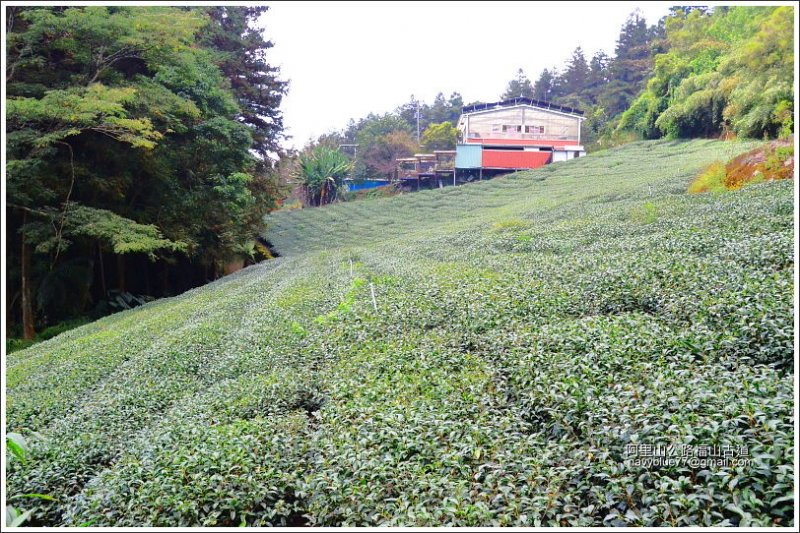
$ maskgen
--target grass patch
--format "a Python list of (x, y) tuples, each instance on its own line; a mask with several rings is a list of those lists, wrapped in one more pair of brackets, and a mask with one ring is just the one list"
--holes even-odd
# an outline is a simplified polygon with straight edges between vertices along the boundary
[(710, 192), (721, 192), (727, 190), (726, 183), (726, 174), (725, 165), (720, 161), (715, 161), (701, 172), (689, 186), (688, 192), (692, 194)]

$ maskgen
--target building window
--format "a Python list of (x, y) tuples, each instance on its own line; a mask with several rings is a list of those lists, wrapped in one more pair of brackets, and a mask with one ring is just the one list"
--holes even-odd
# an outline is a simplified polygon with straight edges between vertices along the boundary
[(544, 126), (525, 126), (525, 133), (534, 133), (543, 134), (544, 132)]
[(520, 125), (503, 125), (502, 127), (502, 131), (505, 132), (514, 132), (521, 133), (522, 131), (522, 126)]

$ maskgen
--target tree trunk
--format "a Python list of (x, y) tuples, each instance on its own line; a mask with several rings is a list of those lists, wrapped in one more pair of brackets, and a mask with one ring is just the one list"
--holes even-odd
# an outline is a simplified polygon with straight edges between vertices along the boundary
[(118, 288), (120, 292), (125, 292), (125, 267), (124, 258), (122, 254), (118, 254), (116, 257), (117, 261), (117, 282)]
[(12, 329), (15, 323), (13, 310), (17, 302), (21, 295), (21, 293), (19, 290), (13, 291), (13, 295), (11, 290), (7, 290), (6, 313), (6, 320), (7, 330), (9, 333)]
[[(23, 330), (23, 338), (30, 340), (34, 339), (35, 335), (34, 319), (32, 299), (31, 280), (32, 256), (32, 250), (30, 245), (25, 242), (25, 236), (23, 233), (22, 237), (21, 260), (21, 299)], [(26, 215), (23, 218), (23, 226), (26, 222)]]
[(147, 295), (152, 295), (152, 291), (150, 275), (151, 271), (152, 264), (150, 262), (146, 262), (143, 268), (144, 273), (145, 293)]
[(164, 297), (168, 295), (169, 289), (169, 267), (165, 260), (163, 263), (162, 278), (162, 292), (161, 296)]
[(105, 299), (107, 295), (107, 291), (106, 276), (104, 265), (102, 245), (98, 243), (98, 255), (99, 259), (100, 273), (102, 293), (102, 299)]

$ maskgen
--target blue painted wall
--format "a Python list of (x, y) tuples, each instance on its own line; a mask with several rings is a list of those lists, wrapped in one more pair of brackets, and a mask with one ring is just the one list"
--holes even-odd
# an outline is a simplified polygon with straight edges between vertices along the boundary
[(469, 168), (478, 168), (482, 166), (482, 145), (476, 145), (458, 144), (456, 150), (455, 167), (460, 169)]

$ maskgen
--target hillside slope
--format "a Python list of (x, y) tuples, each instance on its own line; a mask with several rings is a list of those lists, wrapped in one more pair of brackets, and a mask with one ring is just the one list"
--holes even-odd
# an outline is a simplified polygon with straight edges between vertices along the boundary
[[(702, 167), (753, 148), (751, 144), (695, 141), (639, 143), (561, 164), (474, 185), (279, 214), (269, 220), (268, 237), (284, 257), (251, 267), (208, 286), (100, 320), (8, 357), (7, 430), (41, 432), (26, 463), (10, 462), (8, 494), (46, 493), (59, 499), (37, 511), (35, 523), (74, 525), (370, 525), (583, 525), (790, 524), (793, 511), (793, 184), (768, 183), (725, 194), (685, 195), (686, 186)], [(716, 446), (749, 458), (750, 464), (637, 466), (632, 455), (666, 445)], [(21, 497), (20, 506), (40, 504)]]

